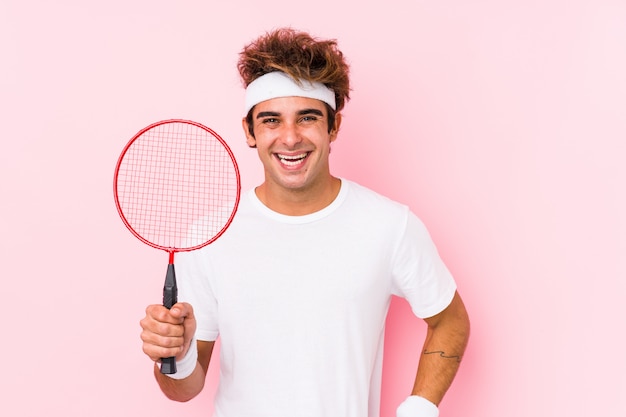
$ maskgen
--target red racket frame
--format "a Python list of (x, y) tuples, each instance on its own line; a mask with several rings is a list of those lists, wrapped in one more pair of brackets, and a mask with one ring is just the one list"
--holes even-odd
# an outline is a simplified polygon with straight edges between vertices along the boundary
[[(241, 187), (240, 172), (236, 160), (232, 151), (225, 141), (213, 130), (199, 123), (190, 120), (180, 119), (169, 119), (153, 123), (136, 133), (125, 146), (117, 161), (114, 177), (114, 197), (117, 210), (124, 224), (134, 236), (144, 243), (154, 248), (166, 251), (170, 254), (170, 264), (173, 264), (174, 253), (196, 250), (208, 245), (218, 239), (226, 230), (230, 225), (236, 213), (240, 199)], [(235, 201), (231, 216), (220, 231), (211, 239), (201, 244), (192, 247), (180, 248), (166, 247), (149, 241), (135, 231), (128, 221), (122, 210), (119, 202), (117, 186), (119, 169), (126, 154), (129, 149), (136, 140), (147, 131), (157, 126), (168, 123), (183, 123), (195, 126), (199, 128), (207, 131), (215, 137), (222, 144), (232, 160), (237, 180), (237, 192)]]

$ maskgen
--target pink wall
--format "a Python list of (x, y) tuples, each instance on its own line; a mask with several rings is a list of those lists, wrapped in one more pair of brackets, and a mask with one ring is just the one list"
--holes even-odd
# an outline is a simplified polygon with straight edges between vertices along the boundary
[[(625, 415), (626, 361), (622, 351), (626, 292), (626, 199), (624, 189), (626, 174), (626, 3), (620, 0), (574, 1), (352, 1), (320, 0), (311, 4), (280, 0), (269, 2), (237, 1), (32, 1), (4, 0), (0, 8), (0, 115), (2, 126), (0, 231), (2, 240), (4, 318), (0, 351), (4, 359), (0, 391), (2, 407), (12, 416), (132, 416), (207, 415), (216, 378), (213, 367), (208, 390), (189, 404), (176, 404), (163, 398), (152, 380), (150, 362), (141, 353), (138, 321), (145, 305), (158, 301), (167, 257), (137, 242), (121, 225), (112, 200), (112, 175), (117, 156), (131, 135), (148, 123), (171, 116), (193, 119), (217, 129), (234, 147), (248, 188), (261, 179), (255, 153), (247, 149), (239, 126), (243, 96), (234, 66), (240, 46), (264, 30), (284, 25), (307, 29), (323, 37), (336, 37), (353, 66), (353, 99), (346, 108), (343, 129), (332, 156), (336, 174), (351, 178), (406, 203), (425, 221), (458, 282), (473, 320), (473, 337), (458, 379), (442, 405), (442, 416), (495, 417)], [(393, 410), (409, 391), (424, 329), (400, 300), (393, 305), (389, 324), (382, 417), (394, 417)]]

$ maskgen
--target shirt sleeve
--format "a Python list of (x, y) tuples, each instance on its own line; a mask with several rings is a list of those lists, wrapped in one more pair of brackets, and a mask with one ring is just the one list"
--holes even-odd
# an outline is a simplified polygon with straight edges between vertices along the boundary
[(215, 296), (209, 279), (210, 269), (207, 259), (203, 256), (204, 248), (195, 251), (178, 253), (175, 259), (175, 266), (177, 278), (179, 302), (187, 302), (192, 305), (197, 322), (196, 336), (197, 340), (212, 341), (216, 340), (219, 334), (217, 301)]
[(392, 290), (393, 294), (406, 299), (410, 305), (413, 312), (417, 317), (424, 318), (431, 317), (439, 313), (449, 305), (453, 298), (457, 287), (453, 277), (440, 257), (436, 247), (424, 224), (412, 212), (408, 211), (404, 231), (393, 255), (393, 277)]

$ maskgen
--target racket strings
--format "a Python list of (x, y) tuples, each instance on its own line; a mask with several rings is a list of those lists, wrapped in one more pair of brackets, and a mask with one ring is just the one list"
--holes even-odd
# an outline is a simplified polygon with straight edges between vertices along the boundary
[(237, 202), (239, 186), (237, 169), (233, 157), (219, 139), (206, 130), (191, 124), (178, 122), (158, 125), (145, 131), (127, 148), (118, 170), (117, 186), (119, 205), (130, 227), (145, 240), (161, 248), (184, 249), (193, 248), (217, 237), (228, 224)]

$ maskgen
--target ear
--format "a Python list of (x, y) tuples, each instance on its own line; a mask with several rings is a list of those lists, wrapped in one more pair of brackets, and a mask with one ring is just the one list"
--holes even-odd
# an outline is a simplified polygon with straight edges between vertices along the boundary
[(245, 116), (242, 120), (242, 127), (244, 131), (244, 133), (246, 137), (246, 141), (247, 145), (251, 148), (256, 148), (256, 141), (254, 137), (250, 134), (250, 130), (247, 122), (247, 118)]
[(334, 124), (330, 132), (330, 142), (336, 141), (340, 127), (342, 120), (342, 114), (338, 112), (335, 116), (335, 119)]

